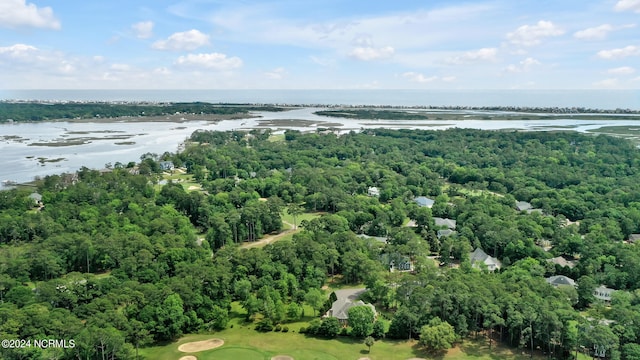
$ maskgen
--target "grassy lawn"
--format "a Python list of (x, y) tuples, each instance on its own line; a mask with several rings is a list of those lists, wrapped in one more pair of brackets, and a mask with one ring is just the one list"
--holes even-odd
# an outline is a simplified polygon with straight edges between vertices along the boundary
[(422, 350), (415, 341), (381, 340), (374, 343), (369, 354), (362, 340), (345, 337), (339, 337), (335, 339), (321, 339), (310, 337), (296, 333), (279, 333), (275, 332), (261, 333), (257, 332), (250, 326), (234, 326), (234, 328), (211, 334), (188, 335), (176, 342), (168, 345), (141, 349), (140, 353), (144, 359), (175, 360), (187, 354), (177, 351), (179, 345), (187, 342), (204, 340), (212, 338), (219, 338), (224, 340), (225, 344), (220, 348), (189, 354), (196, 356), (200, 360), (212, 360), (229, 359), (248, 360), (252, 359), (267, 360), (276, 355), (288, 355), (297, 360), (335, 360), (351, 359), (356, 360), (365, 356), (372, 360), (405, 359), (417, 358), (452, 360), (462, 359), (495, 360), (501, 359), (514, 360), (520, 360), (529, 359), (528, 355), (522, 355), (519, 351), (500, 346), (489, 349), (485, 342), (467, 341), (448, 351), (438, 354), (430, 354)]
[(376, 360), (421, 358), (451, 360), (464, 359), (495, 360), (499, 359), (516, 360), (528, 359), (528, 355), (522, 355), (520, 351), (500, 346), (489, 349), (487, 341), (465, 341), (449, 351), (436, 354), (427, 353), (417, 345), (417, 341), (395, 340), (380, 340), (375, 342), (369, 353), (362, 340), (348, 337), (339, 337), (335, 339), (325, 339), (309, 337), (299, 333), (300, 327), (306, 327), (314, 317), (312, 309), (305, 305), (305, 316), (299, 321), (282, 325), (289, 328), (289, 333), (275, 332), (256, 332), (254, 323), (245, 321), (246, 313), (238, 302), (234, 302), (229, 313), (230, 319), (227, 329), (207, 334), (195, 334), (187, 335), (173, 343), (140, 349), (141, 359), (154, 360), (176, 360), (188, 354), (177, 351), (180, 345), (189, 342), (218, 338), (224, 340), (224, 345), (218, 348), (189, 354), (196, 356), (198, 360), (223, 360), (228, 359), (241, 360), (250, 359), (268, 360), (277, 355), (288, 355), (297, 360), (329, 360), (358, 359), (364, 357)]
[(267, 140), (271, 142), (281, 142), (285, 140), (285, 135), (283, 134), (271, 134)]
[[(193, 180), (193, 174), (186, 174), (179, 172), (175, 171), (170, 174), (165, 174), (162, 176), (162, 180), (171, 181), (175, 183), (178, 183), (182, 185), (185, 191), (191, 191), (196, 190), (193, 188), (197, 188), (197, 190), (201, 190), (201, 185)], [(156, 191), (160, 191), (163, 185), (156, 185)]]
[[(322, 215), (322, 213), (317, 212), (319, 213), (303, 213), (297, 216), (296, 217), (296, 225), (298, 225), (299, 226), (302, 220), (305, 220), (309, 221)], [(282, 220), (289, 223), (294, 224), (294, 220), (293, 216), (289, 214), (286, 208), (285, 207), (282, 216)]]

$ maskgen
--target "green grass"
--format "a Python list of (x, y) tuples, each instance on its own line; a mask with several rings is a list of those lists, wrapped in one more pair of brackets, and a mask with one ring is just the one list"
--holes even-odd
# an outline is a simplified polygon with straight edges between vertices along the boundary
[[(296, 224), (299, 226), (302, 220), (306, 220), (309, 221), (322, 215), (322, 213), (317, 212), (319, 213), (304, 213), (297, 216), (296, 217)], [(289, 214), (286, 208), (285, 208), (282, 215), (282, 220), (289, 223), (294, 224), (294, 220), (293, 216)]]
[[(201, 189), (201, 185), (193, 180), (193, 174), (187, 174), (175, 171), (170, 174), (166, 174), (162, 176), (162, 180), (171, 181), (178, 183), (182, 185), (185, 191), (194, 191), (193, 189), (189, 190), (190, 187), (193, 186), (197, 187), (199, 191)], [(156, 185), (155, 187), (156, 191), (160, 191), (163, 185)]]
[(283, 134), (271, 134), (267, 140), (271, 142), (281, 142), (285, 141), (285, 135)]
[[(275, 355), (288, 355), (297, 360), (309, 360), (358, 359), (362, 357), (367, 357), (373, 360), (399, 359), (403, 360), (417, 357), (431, 359), (453, 360), (464, 359), (491, 360), (505, 359), (510, 360), (523, 360), (529, 358), (528, 354), (502, 346), (493, 346), (490, 351), (486, 341), (465, 341), (447, 352), (436, 354), (427, 353), (418, 346), (416, 341), (392, 340), (380, 340), (375, 342), (369, 353), (362, 340), (346, 337), (339, 337), (335, 339), (322, 339), (304, 336), (298, 333), (279, 333), (275, 332), (261, 333), (253, 330), (253, 326), (233, 326), (235, 327), (211, 334), (188, 335), (174, 343), (163, 346), (145, 348), (140, 350), (143, 359), (174, 360), (188, 354), (177, 351), (179, 345), (187, 342), (204, 340), (212, 338), (219, 338), (225, 340), (225, 345), (216, 349), (189, 354), (197, 356), (198, 360), (251, 359), (261, 359), (268, 360)], [(533, 357), (541, 359), (538, 355)]]
[[(299, 321), (283, 324), (289, 328), (289, 333), (275, 332), (260, 333), (254, 330), (255, 325), (253, 321), (245, 321), (246, 313), (238, 302), (233, 302), (229, 313), (230, 319), (227, 329), (209, 334), (194, 334), (188, 335), (172, 343), (140, 349), (141, 359), (154, 360), (175, 360), (188, 354), (177, 351), (180, 345), (189, 342), (218, 338), (224, 340), (224, 345), (215, 349), (189, 354), (196, 356), (200, 360), (249, 360), (253, 359), (268, 360), (277, 355), (288, 355), (297, 360), (329, 360), (358, 359), (364, 357), (376, 360), (423, 358), (449, 360), (467, 359), (490, 360), (506, 359), (511, 360), (521, 360), (528, 359), (528, 353), (522, 354), (522, 350), (512, 349), (502, 346), (494, 346), (490, 349), (486, 340), (466, 340), (449, 351), (436, 354), (430, 354), (417, 345), (417, 341), (395, 340), (377, 340), (369, 353), (362, 340), (348, 337), (339, 337), (335, 339), (324, 339), (306, 336), (299, 333), (300, 328), (308, 326), (309, 321), (315, 318), (312, 308), (304, 306), (306, 316)], [(539, 355), (534, 358), (543, 359)]]

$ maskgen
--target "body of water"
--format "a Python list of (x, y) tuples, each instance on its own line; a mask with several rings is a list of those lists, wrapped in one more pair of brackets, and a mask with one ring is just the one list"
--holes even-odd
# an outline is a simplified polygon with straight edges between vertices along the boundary
[[(605, 126), (634, 125), (638, 122), (623, 120), (598, 120), (598, 115), (593, 115), (593, 120), (505, 121), (494, 120), (488, 121), (464, 120), (464, 113), (460, 113), (460, 120), (435, 121), (377, 121), (321, 117), (312, 113), (328, 105), (453, 106), (581, 107), (595, 109), (629, 109), (640, 110), (640, 90), (550, 90), (452, 90), (446, 91), (424, 90), (0, 90), (0, 99), (8, 100), (97, 101), (203, 102), (224, 103), (313, 104), (318, 105), (278, 113), (264, 112), (254, 113), (260, 117), (214, 122), (204, 121), (172, 122), (52, 122), (0, 124), (0, 180), (31, 181), (34, 177), (74, 171), (83, 166), (97, 169), (104, 168), (107, 163), (139, 161), (142, 154), (151, 153), (176, 152), (183, 141), (197, 129), (215, 130), (248, 129), (259, 127), (268, 127), (278, 131), (288, 128), (303, 131), (334, 124), (344, 132), (366, 128), (384, 127), (389, 128), (442, 129), (457, 127), (494, 130), (501, 129), (546, 130), (558, 129), (584, 131)], [(295, 120), (307, 120), (304, 125)]]
[(464, 112), (460, 112), (460, 120), (427, 120), (413, 121), (367, 120), (332, 118), (315, 115), (315, 111), (326, 109), (310, 107), (281, 112), (255, 112), (253, 118), (220, 121), (150, 122), (49, 122), (2, 124), (0, 128), (0, 180), (31, 181), (34, 177), (75, 171), (84, 166), (100, 170), (108, 163), (140, 161), (141, 154), (150, 153), (176, 152), (181, 144), (197, 129), (226, 131), (237, 129), (268, 128), (278, 131), (289, 129), (312, 131), (319, 127), (334, 127), (343, 132), (368, 128), (445, 129), (455, 127), (491, 130), (512, 129), (535, 131), (560, 129), (584, 132), (606, 126), (640, 126), (640, 122), (631, 120), (599, 120), (597, 115), (588, 120), (563, 119), (543, 120), (464, 120)]

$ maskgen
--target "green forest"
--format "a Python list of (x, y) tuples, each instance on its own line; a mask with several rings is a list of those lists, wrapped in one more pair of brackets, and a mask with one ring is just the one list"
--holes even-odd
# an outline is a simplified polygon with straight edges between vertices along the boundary
[(241, 104), (213, 104), (200, 102), (186, 103), (163, 103), (159, 104), (153, 103), (78, 103), (74, 102), (68, 103), (20, 102), (0, 102), (0, 122), (13, 121), (42, 121), (66, 119), (84, 119), (130, 117), (145, 117), (181, 114), (233, 115), (238, 114), (246, 114), (250, 111), (282, 111), (283, 109), (273, 106), (260, 106)]
[[(578, 353), (593, 357), (596, 344), (608, 359), (640, 360), (640, 245), (630, 240), (640, 229), (640, 153), (634, 144), (623, 139), (570, 132), (523, 132), (453, 129), (442, 131), (372, 129), (340, 135), (286, 131), (283, 139), (266, 130), (193, 133), (182, 153), (146, 154), (140, 163), (99, 171), (83, 168), (76, 174), (48, 175), (33, 188), (24, 187), (0, 192), (0, 339), (75, 339), (74, 348), (0, 348), (1, 359), (144, 359), (144, 348), (171, 343), (186, 334), (213, 333), (227, 328), (238, 308), (256, 335), (278, 331), (280, 337), (292, 336), (287, 325), (312, 316), (299, 331), (310, 337), (355, 339), (366, 344), (375, 360), (376, 341), (414, 341), (425, 356), (435, 356), (465, 339), (485, 339), (491, 350), (497, 343), (537, 357), (572, 359)], [(376, 306), (376, 317), (364, 305), (351, 308), (347, 327), (333, 317), (321, 317), (336, 299), (324, 288), (328, 283), (367, 288), (361, 299)], [(201, 188), (192, 191), (176, 181), (165, 182), (162, 167), (169, 162), (185, 171)], [(246, 244), (285, 230), (284, 215), (291, 216), (299, 232), (263, 247), (243, 248)], [(502, 264), (496, 271), (469, 259), (474, 249), (481, 249)], [(576, 281), (574, 286), (551, 286), (546, 279), (560, 274)], [(390, 271), (391, 260), (411, 264), (411, 271)], [(597, 299), (597, 288), (615, 289), (609, 300)], [(455, 232), (442, 232), (442, 219), (455, 220)], [(434, 200), (431, 207), (416, 203), (417, 196)], [(518, 210), (517, 202), (527, 202), (532, 209)], [(299, 221), (306, 212), (321, 215)]]

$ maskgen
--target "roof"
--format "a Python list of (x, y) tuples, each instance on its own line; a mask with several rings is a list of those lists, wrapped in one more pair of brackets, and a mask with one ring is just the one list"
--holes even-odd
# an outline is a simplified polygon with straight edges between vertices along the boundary
[(558, 257), (547, 259), (547, 262), (550, 262), (559, 265), (559, 266), (572, 268), (576, 265), (574, 261), (570, 261), (561, 256), (558, 256)]
[(326, 315), (338, 318), (340, 320), (348, 320), (348, 311), (351, 307), (358, 306), (367, 306), (371, 308), (376, 315), (375, 305), (369, 304), (357, 299), (362, 294), (367, 291), (365, 288), (357, 288), (355, 289), (345, 289), (335, 290), (334, 293), (336, 294), (337, 300), (333, 303), (331, 308)]
[(380, 194), (380, 192), (378, 188), (376, 187), (368, 187), (368, 195), (371, 196), (379, 196)]
[(423, 196), (419, 196), (419, 197), (414, 198), (414, 200), (418, 205), (422, 207), (426, 207), (431, 208), (433, 205), (435, 201), (434, 200)]
[(558, 275), (556, 276), (552, 276), (546, 279), (547, 282), (552, 285), (556, 287), (559, 286), (571, 286), (575, 287), (576, 286), (576, 282), (572, 279), (566, 276), (562, 275)]
[(371, 308), (375, 316), (376, 313), (375, 308), (372, 304), (365, 303), (361, 300), (354, 301), (349, 299), (338, 299), (332, 304), (331, 308), (326, 315), (338, 318), (340, 320), (348, 320), (348, 312), (350, 308), (357, 306), (367, 306)]
[(36, 201), (41, 201), (43, 196), (38, 193), (35, 192), (31, 194), (30, 193), (29, 198), (30, 198)]
[(519, 211), (525, 211), (531, 209), (532, 209), (532, 205), (528, 202), (524, 201), (520, 201), (516, 202), (516, 209)]
[(445, 226), (450, 229), (455, 229), (456, 227), (456, 220), (445, 218), (434, 217), (433, 219), (435, 223), (436, 226)]
[(612, 295), (616, 290), (607, 287), (601, 284), (598, 288), (594, 289), (593, 296), (597, 299), (603, 301), (611, 301), (611, 297)]
[(640, 240), (640, 234), (630, 234), (628, 239), (629, 241), (634, 243)]
[(378, 242), (385, 243), (386, 245), (387, 241), (387, 237), (374, 236), (370, 236), (365, 234), (358, 234), (357, 236), (360, 238), (365, 239), (369, 239), (374, 240)]
[(482, 263), (486, 265), (490, 270), (500, 269), (502, 263), (497, 259), (486, 254), (482, 249), (476, 248), (470, 255), (470, 261), (473, 267), (478, 268), (478, 263)]

